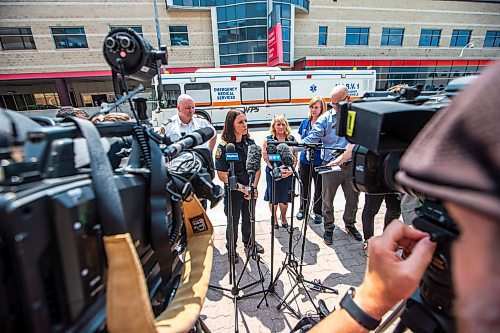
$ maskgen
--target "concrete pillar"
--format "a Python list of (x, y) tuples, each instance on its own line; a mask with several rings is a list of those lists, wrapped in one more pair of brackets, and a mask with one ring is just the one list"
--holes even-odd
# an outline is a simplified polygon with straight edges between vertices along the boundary
[(55, 79), (55, 82), (56, 90), (58, 94), (61, 105), (62, 106), (71, 106), (71, 101), (69, 95), (68, 89), (66, 83), (67, 82), (63, 79)]

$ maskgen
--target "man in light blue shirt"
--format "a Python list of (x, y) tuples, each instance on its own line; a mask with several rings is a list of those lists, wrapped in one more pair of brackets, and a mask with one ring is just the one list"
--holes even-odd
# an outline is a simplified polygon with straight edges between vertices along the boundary
[(335, 158), (337, 152), (334, 148), (346, 148), (348, 145), (347, 138), (338, 136), (336, 130), (338, 103), (349, 100), (348, 89), (342, 85), (334, 87), (331, 93), (331, 104), (333, 108), (319, 117), (307, 137), (301, 141), (305, 143), (317, 143), (321, 141), (324, 145), (321, 155), (325, 165), (331, 166), (336, 165), (340, 166), (341, 170), (322, 174), (322, 212), (324, 223), (324, 233), (323, 237), (325, 244), (331, 245), (333, 241), (333, 232), (335, 228), (334, 219), (334, 210), (333, 203), (338, 187), (341, 186), (345, 197), (346, 202), (343, 217), (346, 230), (352, 237), (359, 241), (362, 241), (362, 236), (355, 226), (359, 193), (355, 191), (351, 183), (352, 173), (352, 169), (350, 165), (350, 149), (340, 156)]

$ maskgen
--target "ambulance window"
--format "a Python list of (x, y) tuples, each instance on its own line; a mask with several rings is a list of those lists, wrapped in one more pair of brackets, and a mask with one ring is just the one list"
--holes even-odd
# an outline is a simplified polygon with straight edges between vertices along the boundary
[(241, 83), (241, 104), (258, 104), (265, 103), (265, 85), (263, 81), (246, 81)]
[(185, 87), (185, 93), (191, 96), (195, 102), (195, 106), (211, 106), (211, 87), (209, 83), (188, 83), (190, 84), (185, 84), (184, 89)]
[(164, 92), (162, 98), (165, 103), (165, 107), (168, 108), (175, 108), (177, 105), (177, 99), (178, 97), (181, 93), (180, 85), (178, 84), (164, 84), (163, 86), (163, 90)]
[(268, 103), (286, 103), (290, 102), (291, 98), (291, 85), (290, 81), (270, 81), (267, 83)]

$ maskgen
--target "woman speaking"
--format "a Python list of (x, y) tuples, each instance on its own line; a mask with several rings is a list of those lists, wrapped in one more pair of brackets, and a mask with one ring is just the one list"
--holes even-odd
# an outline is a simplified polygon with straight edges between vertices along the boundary
[[(215, 160), (215, 167), (218, 177), (225, 185), (224, 210), (227, 217), (228, 213), (228, 193), (231, 192), (233, 233), (234, 247), (236, 249), (238, 233), (238, 227), (240, 216), (242, 221), (241, 228), (244, 247), (248, 247), (251, 235), (251, 230), (249, 204), (249, 175), (246, 169), (246, 163), (248, 152), (248, 147), (255, 143), (248, 133), (248, 128), (246, 116), (244, 112), (236, 109), (232, 109), (227, 113), (220, 143), (216, 151)], [(238, 154), (238, 160), (234, 162), (234, 170), (237, 181), (236, 190), (229, 191), (228, 186), (229, 177), (228, 173), (229, 169), (229, 163), (226, 159), (226, 148), (229, 143), (234, 144), (236, 153)], [(253, 182), (254, 188), (254, 197), (257, 198), (257, 186), (260, 176), (260, 170), (257, 171)], [(230, 239), (230, 225), (227, 225), (226, 234), (226, 247), (229, 257)], [(264, 248), (255, 242), (255, 248), (258, 253), (264, 253)], [(237, 254), (234, 259), (235, 263), (239, 262)]]

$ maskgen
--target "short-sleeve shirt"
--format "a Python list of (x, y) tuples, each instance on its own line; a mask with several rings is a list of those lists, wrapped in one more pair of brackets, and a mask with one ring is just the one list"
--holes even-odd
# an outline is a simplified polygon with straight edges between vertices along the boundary
[[(243, 184), (249, 184), (249, 175), (246, 169), (246, 163), (248, 151), (249, 146), (255, 143), (253, 139), (249, 137), (244, 137), (242, 141), (237, 143), (233, 143), (235, 146), (235, 152), (237, 152), (239, 157), (238, 160), (234, 162), (234, 168), (236, 177), (238, 183)], [(228, 142), (222, 140), (219, 144), (216, 151), (215, 158), (215, 169), (218, 171), (229, 172), (229, 163), (226, 159), (226, 150)]]
[[(299, 127), (298, 132), (301, 137), (301, 139), (303, 139), (307, 136), (310, 131), (312, 127), (311, 122), (309, 118), (305, 118), (301, 123)], [(313, 165), (321, 165), (323, 161), (321, 157), (321, 149), (316, 149), (315, 152)], [(300, 155), (299, 161), (304, 164), (310, 164), (310, 162), (307, 158), (306, 156), (307, 152), (306, 151), (302, 151)]]
[[(178, 114), (176, 114), (163, 123), (158, 132), (158, 133), (169, 137), (176, 136), (180, 138), (197, 130), (203, 128), (209, 127), (214, 128), (205, 118), (194, 115), (191, 120), (188, 124), (184, 124), (179, 118)], [(197, 146), (199, 148), (205, 148), (209, 149), (209, 140), (201, 145)]]

